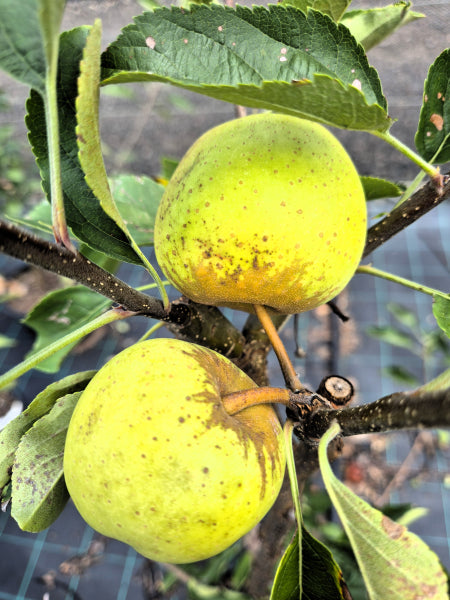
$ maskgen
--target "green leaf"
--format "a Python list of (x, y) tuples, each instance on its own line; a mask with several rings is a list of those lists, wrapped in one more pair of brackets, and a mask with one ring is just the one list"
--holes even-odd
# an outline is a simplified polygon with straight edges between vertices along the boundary
[(387, 304), (387, 308), (392, 315), (403, 325), (408, 328), (412, 330), (417, 330), (419, 325), (417, 316), (415, 312), (404, 306), (397, 303), (392, 302)]
[[(32, 348), (25, 358), (29, 358), (62, 337), (90, 322), (111, 305), (111, 301), (84, 286), (80, 285), (57, 290), (49, 293), (30, 311), (23, 321), (27, 326), (34, 330), (37, 336)], [(75, 342), (56, 352), (49, 358), (40, 363), (36, 368), (44, 372), (53, 373), (58, 371), (63, 360), (77, 342)]]
[(450, 160), (450, 49), (445, 49), (430, 67), (424, 87), (423, 103), (420, 114), (418, 128), (415, 137), (415, 144), (419, 154), (427, 160), (442, 164)]
[(187, 582), (188, 593), (191, 600), (250, 600), (249, 596), (241, 592), (222, 587), (223, 586), (213, 586), (204, 584), (200, 581), (194, 578), (190, 577)]
[(47, 413), (58, 400), (60, 398), (64, 396), (84, 389), (96, 371), (86, 371), (70, 375), (48, 386), (39, 394), (34, 399), (26, 409), (12, 421), (6, 425), (4, 429), (0, 431), (0, 491), (7, 484), (10, 479), (10, 469), (13, 463), (14, 455), (23, 434), (40, 418)]
[(175, 170), (179, 163), (178, 160), (167, 157), (161, 157), (161, 168), (162, 166), (161, 175), (162, 179), (169, 181), (172, 176)]
[[(86, 182), (77, 155), (75, 100), (78, 94), (77, 81), (79, 74), (79, 66), (89, 29), (85, 27), (80, 27), (62, 34), (60, 40), (59, 76), (58, 84), (60, 142), (62, 181), (67, 222), (75, 236), (92, 247), (123, 261), (140, 264), (140, 260), (132, 249), (126, 236), (103, 210), (99, 202)], [(29, 139), (40, 170), (44, 189), (49, 197), (50, 193), (50, 180), (48, 150), (44, 103), (37, 92), (32, 91), (28, 100), (26, 122), (29, 132)]]
[(136, 242), (141, 246), (148, 246), (153, 244), (154, 224), (157, 210), (162, 196), (164, 192), (164, 186), (145, 176), (125, 175), (120, 175), (110, 179), (111, 190), (120, 213), (127, 224), (128, 229)]
[(7, 336), (0, 334), (0, 349), (9, 348), (10, 348), (16, 345), (16, 340)]
[(38, 5), (36, 0), (22, 0), (16, 3), (9, 0), (0, 0), (0, 67), (9, 74), (23, 83), (37, 90), (43, 95), (45, 94), (45, 86), (46, 64), (45, 55), (38, 16)]
[(396, 381), (404, 385), (413, 386), (418, 385), (419, 381), (416, 376), (412, 374), (409, 370), (404, 367), (400, 365), (390, 365), (382, 369), (382, 373), (386, 376), (391, 378)]
[(62, 511), (69, 498), (63, 475), (63, 466), (64, 448), (67, 431), (71, 416), (79, 397), (82, 392), (77, 392), (61, 397), (48, 413), (42, 417), (23, 435), (16, 452), (12, 475), (12, 502), (11, 515), (16, 521), (21, 529), (30, 532), (38, 532), (46, 528), (53, 523)]
[(439, 326), (444, 333), (450, 338), (450, 300), (441, 296), (433, 296), (433, 313)]
[(295, 536), (284, 553), (277, 568), (271, 591), (270, 600), (300, 600), (299, 573), (299, 556), (298, 529)]
[(363, 186), (367, 201), (384, 198), (392, 198), (401, 196), (405, 188), (387, 180), (369, 176), (361, 176), (360, 178)]
[(343, 15), (341, 22), (348, 27), (351, 32), (356, 39), (364, 48), (367, 51), (382, 41), (400, 27), (426, 16), (411, 10), (411, 2), (401, 1), (384, 7), (349, 11)]
[(334, 21), (338, 21), (351, 3), (351, 0), (285, 0), (280, 4), (286, 5), (290, 5), (306, 13), (309, 8), (319, 11), (330, 16)]
[(38, 0), (38, 13), (40, 26), (42, 34), (45, 55), (47, 64), (50, 65), (57, 59), (59, 44), (59, 32), (66, 2), (63, 0)]
[[(340, 569), (328, 548), (310, 534), (303, 525), (302, 529), (303, 559), (303, 593), (302, 597), (306, 600), (345, 600), (347, 589)], [(299, 563), (298, 532), (289, 545), (282, 558), (277, 569), (271, 593), (270, 600), (298, 600), (300, 591), (298, 580)]]
[(340, 430), (339, 425), (335, 422), (323, 437), (319, 445), (319, 463), (324, 483), (349, 539), (358, 562), (371, 600), (416, 600), (421, 597), (430, 600), (448, 600), (447, 577), (437, 557), (423, 541), (400, 524), (391, 520), (380, 511), (375, 509), (360, 498), (335, 477), (328, 461), (327, 446)]
[(53, 239), (52, 220), (52, 212), (51, 207), (47, 200), (44, 199), (36, 204), (25, 216), (19, 217), (14, 217), (8, 216), (8, 219), (18, 224), (37, 231), (41, 234), (50, 235)]
[(369, 326), (366, 331), (369, 335), (382, 341), (389, 344), (400, 347), (405, 348), (409, 350), (414, 351), (416, 344), (416, 342), (414, 338), (408, 334), (391, 326)]
[(213, 5), (209, 7), (193, 5), (189, 11), (177, 8), (156, 10), (137, 17), (134, 24), (127, 26), (119, 37), (102, 56), (102, 84), (142, 81), (161, 81), (229, 102), (286, 113), (344, 128), (380, 132), (387, 131), (392, 123), (386, 111), (387, 106), (376, 71), (369, 65), (366, 55), (345, 27), (335, 23), (327, 16), (310, 9), (306, 15), (296, 8), (278, 5), (232, 8)]
[(101, 38), (101, 22), (97, 20), (89, 33), (80, 66), (80, 75), (78, 81), (78, 88), (79, 94), (76, 100), (77, 126), (76, 130), (80, 164), (85, 173), (85, 178), (104, 211), (115, 223), (128, 239), (131, 246), (156, 283), (166, 304), (169, 304), (163, 284), (155, 270), (141, 250), (129, 230), (125, 221), (117, 207), (111, 192), (103, 160), (99, 127), (99, 89)]
[(76, 111), (77, 123), (76, 132), (78, 145), (80, 165), (84, 172), (86, 181), (106, 213), (118, 226), (126, 234), (121, 217), (114, 203), (110, 190), (102, 153), (98, 114), (99, 108), (99, 80), (100, 70), (101, 24), (100, 20), (96, 20), (89, 32), (83, 52), (83, 58), (80, 64), (80, 74), (78, 80), (78, 95), (76, 99)]

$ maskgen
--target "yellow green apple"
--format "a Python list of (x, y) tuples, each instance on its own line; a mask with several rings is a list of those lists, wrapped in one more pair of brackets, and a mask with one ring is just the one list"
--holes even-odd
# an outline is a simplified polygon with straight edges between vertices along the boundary
[(99, 370), (80, 397), (69, 426), (65, 447), (64, 470), (67, 487), (81, 516), (98, 532), (129, 544), (143, 555), (157, 561), (184, 563), (205, 559), (224, 550), (258, 523), (271, 507), (279, 492), (285, 468), (285, 457), (282, 430), (276, 413), (270, 404), (246, 408), (233, 416), (227, 412), (223, 400), (227, 394), (257, 387), (255, 383), (229, 360), (216, 352), (184, 341), (163, 338), (137, 343), (118, 354)]
[(366, 236), (366, 208), (364, 192), (354, 164), (341, 143), (322, 125), (290, 116), (272, 113), (262, 113), (230, 121), (213, 128), (198, 139), (182, 158), (167, 187), (158, 210), (154, 232), (156, 257), (165, 275), (186, 296), (200, 303), (251, 310), (251, 305), (260, 304), (285, 314), (305, 311), (329, 301), (345, 287), (353, 275), (361, 258)]

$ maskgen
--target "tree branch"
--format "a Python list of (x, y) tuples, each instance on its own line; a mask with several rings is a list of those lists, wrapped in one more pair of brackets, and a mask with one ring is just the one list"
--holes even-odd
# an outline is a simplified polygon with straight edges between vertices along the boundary
[(376, 432), (385, 432), (393, 430), (432, 428), (450, 428), (450, 389), (430, 391), (417, 390), (413, 392), (399, 392), (391, 394), (369, 404), (336, 410), (324, 409), (318, 409), (307, 414), (299, 425), (301, 438), (314, 440), (319, 439), (328, 429), (333, 421), (337, 421), (341, 428), (341, 435), (346, 436)]
[(75, 254), (54, 242), (45, 240), (9, 222), (0, 219), (0, 251), (23, 261), (71, 279), (107, 297), (130, 311), (150, 315), (155, 318), (160, 319), (167, 317), (161, 301), (136, 290), (95, 264), (78, 252)]
[(429, 181), (422, 187), (414, 193), (411, 197), (396, 208), (368, 230), (366, 244), (362, 258), (364, 258), (373, 252), (377, 248), (403, 229), (410, 225), (446, 199), (450, 197), (450, 175), (448, 172), (443, 178), (443, 187), (437, 191), (433, 181)]
[(198, 343), (212, 348), (230, 357), (241, 356), (244, 342), (243, 336), (217, 308), (199, 305), (183, 299), (173, 302), (167, 312), (164, 310), (163, 303), (158, 299), (138, 291), (78, 253), (74, 253), (56, 243), (45, 240), (7, 221), (0, 219), (0, 251), (25, 262), (69, 278), (101, 294), (122, 306), (127, 310), (133, 312), (166, 322), (174, 333)]

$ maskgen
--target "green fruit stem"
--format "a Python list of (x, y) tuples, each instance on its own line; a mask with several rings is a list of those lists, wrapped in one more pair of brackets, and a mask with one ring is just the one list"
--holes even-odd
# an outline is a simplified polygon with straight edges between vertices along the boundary
[(356, 272), (370, 274), (374, 276), (388, 280), (405, 286), (420, 292), (433, 296), (440, 296), (450, 301), (450, 294), (429, 287), (390, 273), (384, 271), (371, 266), (372, 265), (364, 265), (359, 267), (358, 267)]
[(288, 406), (291, 398), (291, 394), (286, 388), (264, 387), (252, 388), (229, 394), (222, 397), (222, 401), (228, 414), (233, 415), (249, 407), (264, 404), (279, 403)]
[(38, 352), (32, 355), (5, 373), (0, 378), (0, 389), (4, 388), (13, 381), (55, 353), (68, 345), (78, 341), (93, 331), (109, 323), (129, 317), (136, 313), (120, 309), (111, 309), (82, 327), (70, 333)]
[(299, 392), (304, 389), (304, 387), (301, 382), (296, 373), (292, 363), (284, 345), (280, 338), (277, 330), (266, 308), (260, 305), (254, 305), (254, 309), (259, 320), (267, 335), (276, 355), (282, 371), (287, 387), (294, 393)]

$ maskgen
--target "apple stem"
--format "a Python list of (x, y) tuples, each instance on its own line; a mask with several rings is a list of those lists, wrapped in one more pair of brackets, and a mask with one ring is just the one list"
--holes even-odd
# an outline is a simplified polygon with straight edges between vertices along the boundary
[(259, 320), (267, 335), (277, 357), (279, 363), (287, 386), (292, 392), (297, 393), (303, 390), (304, 388), (296, 372), (284, 345), (280, 338), (278, 333), (266, 308), (261, 305), (254, 305), (255, 312)]
[(231, 416), (249, 407), (264, 404), (280, 403), (288, 407), (291, 398), (291, 394), (286, 388), (264, 387), (257, 387), (228, 394), (222, 397), (222, 401), (227, 412)]

